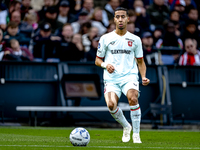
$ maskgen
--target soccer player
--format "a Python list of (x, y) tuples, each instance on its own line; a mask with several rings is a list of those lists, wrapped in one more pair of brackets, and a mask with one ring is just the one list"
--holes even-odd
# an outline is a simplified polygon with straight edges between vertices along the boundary
[(128, 121), (126, 119), (121, 109), (117, 105), (122, 92), (126, 95), (130, 106), (130, 113), (133, 129), (133, 143), (142, 143), (139, 134), (140, 130), (141, 110), (138, 102), (139, 92), (138, 69), (142, 78), (142, 84), (145, 86), (149, 84), (150, 80), (146, 76), (146, 67), (145, 63), (143, 59), (143, 53), (141, 41), (139, 37), (127, 31), (127, 24), (129, 20), (127, 9), (120, 7), (115, 10), (114, 21), (116, 25), (116, 30), (106, 34), (101, 37), (99, 42), (95, 64), (100, 67), (104, 68), (104, 94), (106, 103), (113, 118), (123, 126), (123, 134), (122, 141), (127, 143), (130, 139), (130, 136), (132, 128)]

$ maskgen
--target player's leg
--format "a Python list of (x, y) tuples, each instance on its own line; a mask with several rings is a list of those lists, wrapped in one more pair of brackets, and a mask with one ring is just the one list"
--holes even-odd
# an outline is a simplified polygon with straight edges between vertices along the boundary
[(105, 94), (105, 98), (107, 106), (109, 109), (110, 113), (115, 120), (120, 123), (123, 127), (123, 132), (122, 141), (124, 142), (128, 142), (130, 139), (130, 135), (132, 127), (131, 126), (127, 120), (126, 119), (121, 109), (119, 108), (121, 107), (117, 107), (118, 101), (119, 99), (117, 95), (113, 92), (109, 92)]
[(117, 105), (119, 99), (117, 95), (113, 92), (109, 92), (105, 94), (105, 98), (107, 106), (108, 107), (111, 114), (115, 120), (121, 124), (124, 128), (126, 127), (130, 127), (130, 125), (123, 114), (122, 110)]
[(138, 101), (138, 90), (134, 89), (129, 89), (127, 93), (127, 96), (130, 107), (130, 114), (132, 122), (133, 130), (133, 142), (136, 143), (142, 143), (140, 139), (140, 134), (139, 136), (140, 130), (140, 126), (141, 116), (141, 112), (140, 107)]

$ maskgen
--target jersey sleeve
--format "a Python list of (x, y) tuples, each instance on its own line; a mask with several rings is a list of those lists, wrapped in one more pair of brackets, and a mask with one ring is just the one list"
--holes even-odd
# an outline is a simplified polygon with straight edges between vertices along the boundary
[(103, 59), (105, 57), (106, 49), (104, 36), (102, 36), (99, 41), (96, 55), (97, 57)]
[(139, 59), (142, 58), (143, 58), (143, 54), (142, 43), (140, 38), (138, 38), (137, 41), (137, 47), (135, 51), (135, 58)]

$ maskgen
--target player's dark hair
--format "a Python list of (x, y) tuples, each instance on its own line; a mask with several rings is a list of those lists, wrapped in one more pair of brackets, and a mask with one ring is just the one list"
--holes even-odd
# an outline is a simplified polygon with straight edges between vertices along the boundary
[(114, 13), (117, 11), (123, 10), (121, 11), (126, 11), (127, 16), (129, 16), (128, 11), (127, 9), (122, 7), (117, 7), (119, 8), (116, 8)]

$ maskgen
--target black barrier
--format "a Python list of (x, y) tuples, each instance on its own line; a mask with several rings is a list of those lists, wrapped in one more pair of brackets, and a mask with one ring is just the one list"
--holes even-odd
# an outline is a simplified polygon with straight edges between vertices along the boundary
[(174, 114), (178, 114), (183, 113), (185, 116), (186, 123), (193, 123), (200, 122), (200, 115), (198, 106), (200, 106), (200, 95), (198, 94), (200, 90), (200, 67), (198, 66), (167, 66), (167, 70), (169, 78), (169, 82), (170, 94), (172, 105), (172, 110)]
[[(37, 62), (0, 62), (0, 101), (4, 101), (3, 105), (5, 121), (6, 119), (21, 118), (28, 118), (28, 113), (16, 112), (16, 106), (65, 106), (65, 99), (62, 100), (62, 94), (64, 93), (61, 84), (62, 84), (61, 80), (64, 74), (97, 74), (99, 77), (101, 95), (97, 95), (99, 96), (97, 101), (93, 101), (86, 97), (81, 98), (80, 106), (106, 106), (103, 94), (103, 69), (94, 65), (94, 62), (86, 62), (88, 63), (76, 62), (48, 63), (44, 62), (39, 63)], [(142, 86), (140, 81), (140, 89), (141, 93), (139, 99), (142, 112), (142, 122), (150, 122), (151, 116), (150, 117), (149, 103), (161, 103), (161, 98), (163, 98), (163, 74), (168, 86), (168, 91), (165, 96), (164, 100), (169, 99), (171, 100), (173, 113), (177, 114), (184, 113), (185, 115), (185, 122), (200, 122), (200, 118), (198, 110), (200, 95), (198, 95), (200, 80), (200, 71), (199, 67), (163, 66), (147, 66), (147, 77), (150, 78), (151, 82), (148, 86)], [(102, 118), (106, 121), (110, 121), (112, 118), (107, 114), (108, 112), (96, 113), (100, 119)], [(122, 96), (119, 101), (120, 102), (128, 104), (126, 97)], [(49, 117), (42, 114), (38, 114), (38, 118)], [(85, 116), (77, 115), (85, 119), (92, 119)], [(125, 116), (129, 117), (129, 113), (125, 112)]]
[(16, 111), (16, 106), (38, 106), (36, 105), (43, 106), (53, 106), (58, 105), (59, 101), (58, 100), (59, 95), (58, 88), (59, 83), (58, 76), (58, 63), (48, 63), (26, 62), (0, 62), (0, 72), (1, 70), (0, 77), (0, 101), (4, 101), (3, 107), (4, 109), (4, 114), (5, 120), (14, 120), (17, 118), (27, 118), (29, 112), (21, 113)]
[(5, 82), (54, 82), (58, 81), (58, 64), (56, 63), (51, 63), (33, 62), (17, 62), (7, 61), (5, 62), (0, 62), (0, 77), (2, 80), (3, 78)]

